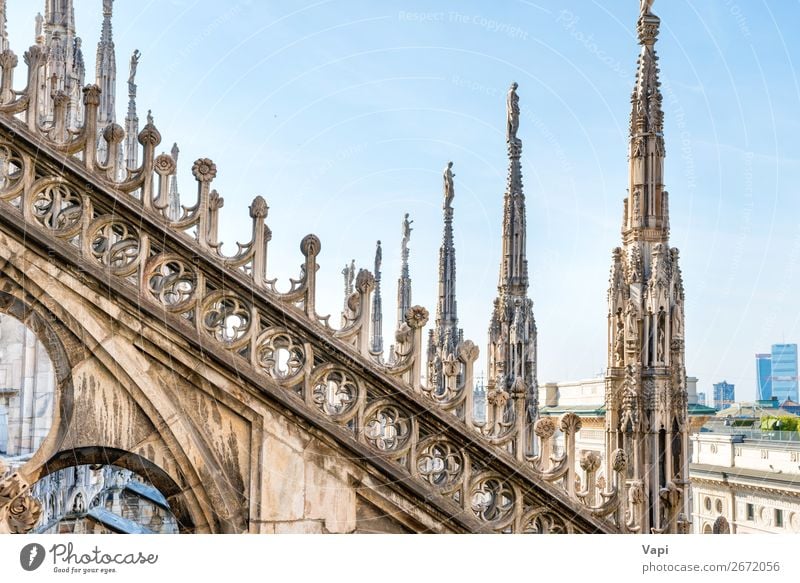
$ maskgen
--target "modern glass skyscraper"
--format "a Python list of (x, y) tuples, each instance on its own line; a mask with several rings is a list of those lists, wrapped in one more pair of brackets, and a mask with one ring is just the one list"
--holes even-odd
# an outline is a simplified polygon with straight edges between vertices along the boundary
[(757, 392), (757, 400), (770, 400), (772, 397), (772, 356), (769, 352), (765, 354), (756, 354)]
[(772, 349), (771, 370), (772, 396), (777, 397), (779, 402), (783, 403), (787, 398), (798, 402), (798, 361), (797, 344), (773, 344)]
[(735, 400), (735, 385), (727, 383), (727, 381), (723, 381), (719, 383), (713, 384), (713, 393), (714, 401), (713, 405), (717, 410), (721, 410), (734, 404)]

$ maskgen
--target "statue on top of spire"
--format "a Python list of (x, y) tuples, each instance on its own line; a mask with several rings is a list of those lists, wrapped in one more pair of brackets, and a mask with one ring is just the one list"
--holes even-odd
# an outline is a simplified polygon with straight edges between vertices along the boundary
[(640, 16), (653, 15), (651, 10), (654, 0), (640, 0)]
[(443, 173), (444, 183), (444, 208), (451, 208), (454, 196), (454, 184), (453, 180), (455, 175), (452, 171), (453, 162), (449, 161)]
[(404, 217), (402, 231), (402, 240), (401, 245), (403, 250), (406, 251), (410, 238), (412, 229), (411, 226), (414, 220), (409, 220), (409, 215), (407, 212)]
[(513, 82), (510, 87), (507, 98), (507, 143), (518, 143), (517, 133), (519, 126), (519, 118), (520, 112), (519, 101), (519, 97), (516, 91), (518, 87), (517, 83)]
[(135, 77), (139, 60), (141, 55), (140, 51), (137, 49), (133, 51), (130, 61), (130, 71), (128, 81), (129, 88), (134, 85)]

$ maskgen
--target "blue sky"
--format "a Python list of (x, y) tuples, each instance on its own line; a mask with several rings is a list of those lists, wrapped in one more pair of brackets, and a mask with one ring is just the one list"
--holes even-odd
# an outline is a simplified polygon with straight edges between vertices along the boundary
[[(342, 299), (341, 267), (351, 259), (371, 269), (376, 239), (384, 241), (384, 330), (394, 330), (401, 219), (406, 211), (414, 218), (411, 263), (415, 302), (434, 310), (438, 248), (441, 236), (441, 173), (448, 160), (454, 160), (459, 315), (466, 335), (482, 347), (480, 369), (484, 368), (486, 330), (497, 283), (502, 202), (506, 171), (505, 94), (511, 80), (520, 84), (524, 184), (528, 202), (528, 253), (539, 338), (539, 383), (592, 377), (605, 367), (606, 294), (611, 251), (617, 245), (627, 178), (626, 135), (637, 53), (635, 23), (639, 8), (636, 0), (509, 0), (501, 2), (236, 1), (116, 1), (114, 23), (119, 82), (117, 110), (124, 117), (128, 60), (135, 47), (143, 52), (137, 75), (140, 118), (151, 108), (167, 151), (174, 140), (181, 147), (180, 180), (184, 204), (192, 204), (195, 190), (189, 167), (198, 156), (214, 159), (219, 171), (214, 185), (225, 198), (220, 227), (229, 253), (250, 231), (247, 207), (255, 195), (264, 195), (270, 206), (269, 272), (285, 283), (299, 272), (299, 241), (310, 231), (321, 237), (319, 311), (338, 317)], [(736, 384), (738, 399), (754, 398), (756, 352), (768, 351), (770, 343), (800, 341), (798, 302), (800, 281), (800, 160), (795, 137), (800, 129), (800, 43), (792, 25), (800, 21), (800, 2), (661, 0), (653, 5), (662, 22), (659, 51), (666, 118), (667, 166), (673, 245), (680, 248), (686, 290), (687, 368), (705, 391), (722, 378)], [(76, 0), (76, 19), (90, 73), (101, 22), (101, 0)], [(8, 25), (13, 49), (20, 55), (33, 40), (33, 18), (39, 3), (10, 0)]]

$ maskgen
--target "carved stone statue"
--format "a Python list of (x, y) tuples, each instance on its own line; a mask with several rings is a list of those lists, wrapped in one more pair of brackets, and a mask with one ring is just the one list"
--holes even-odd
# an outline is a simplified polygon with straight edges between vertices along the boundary
[(402, 248), (406, 249), (410, 239), (412, 229), (411, 226), (414, 220), (409, 220), (409, 213), (405, 213), (402, 229)]
[(654, 0), (640, 0), (640, 16), (652, 15), (651, 9), (653, 4)]
[(683, 329), (682, 331), (684, 315), (683, 317), (683, 310), (681, 302), (677, 301), (674, 306), (672, 312), (672, 334), (674, 338), (682, 338)]
[(616, 321), (615, 350), (615, 366), (621, 366), (624, 358), (624, 326), (621, 314), (618, 313)]
[(664, 361), (665, 332), (663, 326), (658, 328), (657, 349), (657, 361), (663, 363)]
[(516, 91), (519, 85), (515, 82), (511, 84), (507, 97), (507, 143), (518, 143), (517, 133), (519, 126), (519, 118), (520, 112), (519, 101), (519, 97)]
[(381, 242), (379, 239), (377, 242), (376, 249), (374, 267), (374, 273), (377, 279), (380, 275), (382, 260), (382, 251)]
[(628, 330), (629, 338), (632, 340), (638, 340), (638, 311), (632, 299), (629, 298), (626, 306), (625, 315), (626, 326)]
[(454, 184), (453, 180), (455, 175), (452, 171), (453, 162), (449, 161), (443, 173), (444, 185), (444, 208), (451, 208), (452, 203), (454, 196)]
[(128, 81), (129, 87), (134, 84), (135, 77), (138, 64), (141, 54), (137, 48), (132, 54), (130, 61), (130, 69)]

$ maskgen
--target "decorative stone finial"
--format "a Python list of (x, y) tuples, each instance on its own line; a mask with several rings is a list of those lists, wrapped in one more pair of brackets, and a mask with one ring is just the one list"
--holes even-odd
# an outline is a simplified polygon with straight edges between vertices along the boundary
[(365, 269), (360, 269), (356, 278), (355, 286), (358, 291), (363, 294), (370, 290), (374, 289), (375, 285), (375, 279), (373, 274), (369, 270)]
[(124, 129), (120, 125), (116, 124), (109, 124), (103, 132), (103, 136), (108, 143), (117, 143), (121, 142), (124, 138), (125, 134)]
[(320, 240), (315, 234), (310, 234), (303, 238), (300, 246), (301, 252), (305, 257), (314, 256), (318, 255), (321, 249), (321, 244)]
[(152, 117), (149, 121), (147, 124), (139, 134), (138, 139), (139, 143), (143, 145), (151, 145), (154, 147), (161, 143), (161, 135), (152, 122)]
[(268, 211), (268, 206), (264, 198), (260, 196), (256, 196), (253, 201), (249, 208), (250, 217), (254, 219), (263, 219), (267, 217)]
[(215, 211), (221, 209), (224, 205), (224, 198), (219, 195), (218, 191), (215, 189), (210, 191), (209, 196), (209, 210)]
[(91, 84), (83, 87), (84, 100), (84, 104), (88, 106), (95, 106), (99, 105), (100, 98), (100, 94), (101, 90), (96, 84)]

